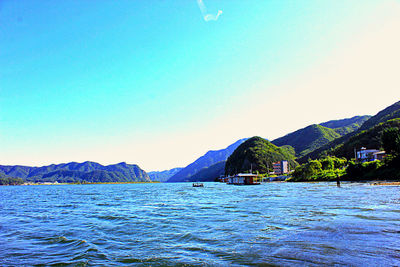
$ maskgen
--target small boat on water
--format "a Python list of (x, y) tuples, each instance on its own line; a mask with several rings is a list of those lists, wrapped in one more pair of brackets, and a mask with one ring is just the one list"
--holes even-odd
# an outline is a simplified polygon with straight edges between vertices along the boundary
[(204, 184), (202, 183), (193, 183), (192, 186), (195, 187), (204, 187)]

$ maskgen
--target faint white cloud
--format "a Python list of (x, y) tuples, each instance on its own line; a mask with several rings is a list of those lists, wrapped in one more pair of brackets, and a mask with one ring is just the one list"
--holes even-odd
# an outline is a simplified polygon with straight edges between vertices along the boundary
[(212, 20), (214, 21), (218, 20), (219, 16), (223, 13), (222, 10), (218, 10), (217, 14), (215, 15), (211, 14), (207, 12), (207, 9), (203, 1), (204, 0), (197, 0), (198, 5), (205, 21), (207, 22)]

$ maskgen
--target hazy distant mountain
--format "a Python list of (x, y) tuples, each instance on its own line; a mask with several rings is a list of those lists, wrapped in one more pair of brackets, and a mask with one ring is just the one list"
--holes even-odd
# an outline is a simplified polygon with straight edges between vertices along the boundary
[(188, 178), (187, 180), (191, 182), (209, 182), (214, 181), (222, 175), (224, 175), (225, 171), (225, 165), (226, 161), (222, 161), (208, 167), (206, 167), (202, 169), (195, 174), (189, 177)]
[(297, 157), (301, 157), (315, 150), (344, 135), (354, 131), (358, 129), (364, 122), (368, 120), (371, 116), (356, 116), (354, 117), (345, 119), (337, 120), (333, 120), (319, 124), (314, 124), (298, 130), (294, 132), (288, 134), (280, 138), (273, 140), (272, 143), (278, 146), (288, 145), (292, 146), (295, 150)]
[(148, 174), (151, 180), (154, 181), (164, 182), (168, 180), (171, 177), (178, 172), (184, 168), (179, 167), (178, 168), (174, 168), (169, 170), (161, 171), (156, 171), (148, 172)]
[(241, 139), (232, 144), (224, 149), (213, 151), (209, 151), (204, 155), (178, 172), (169, 179), (168, 182), (179, 182), (188, 181), (191, 176), (195, 174), (202, 169), (206, 167), (209, 167), (221, 161), (225, 161), (233, 152), (238, 146), (244, 142), (247, 138)]
[(148, 174), (138, 166), (134, 164), (128, 164), (124, 162), (116, 164), (105, 166), (98, 163), (86, 161), (88, 162), (78, 163), (74, 162), (62, 164), (53, 164), (48, 166), (38, 167), (32, 167), (16, 165), (14, 166), (8, 166), (0, 165), (0, 170), (5, 174), (12, 177), (21, 178), (26, 181), (39, 182), (84, 182), (82, 181), (91, 182), (130, 182), (135, 181), (139, 182), (150, 181)]

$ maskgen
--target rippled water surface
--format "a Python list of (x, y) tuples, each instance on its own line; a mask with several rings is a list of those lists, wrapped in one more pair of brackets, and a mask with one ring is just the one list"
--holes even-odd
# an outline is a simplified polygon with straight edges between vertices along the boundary
[(400, 186), (372, 186), (365, 184), (344, 184), (339, 188), (330, 183), (272, 183), (255, 186), (234, 186), (216, 183), (206, 183), (204, 188), (193, 188), (190, 183), (173, 184), (62, 185), (56, 186), (16, 186), (0, 187), (0, 265), (46, 265), (57, 264), (123, 266), (128, 265), (245, 265), (321, 265), (400, 265)]

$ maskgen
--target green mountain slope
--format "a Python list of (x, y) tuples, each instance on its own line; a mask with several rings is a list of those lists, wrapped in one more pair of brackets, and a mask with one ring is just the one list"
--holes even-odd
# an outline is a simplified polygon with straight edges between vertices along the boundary
[(38, 167), (18, 166), (20, 165), (10, 166), (6, 166), (0, 165), (0, 170), (5, 174), (12, 177), (21, 178), (26, 181), (39, 182), (84, 182), (82, 181), (91, 182), (139, 182), (150, 181), (148, 174), (135, 164), (128, 164), (124, 162), (116, 164), (105, 166), (98, 163), (86, 161), (88, 162), (78, 163), (74, 162), (62, 164), (53, 164), (48, 166)]
[(260, 173), (265, 173), (272, 170), (272, 163), (277, 161), (284, 160), (288, 160), (290, 163), (292, 169), (298, 164), (294, 161), (294, 157), (287, 148), (282, 148), (278, 147), (270, 142), (260, 137), (252, 137), (239, 146), (232, 154), (228, 159), (225, 166), (225, 174), (231, 175), (243, 172), (247, 172), (251, 169)]
[(382, 143), (381, 139), (382, 133), (385, 128), (395, 127), (400, 129), (400, 118), (396, 118), (379, 124), (367, 130), (362, 131), (351, 137), (347, 140), (333, 149), (332, 154), (338, 157), (345, 157), (349, 159), (354, 157), (354, 149), (359, 150), (364, 147), (371, 149), (382, 149)]
[(361, 131), (369, 129), (379, 124), (380, 123), (385, 122), (391, 119), (398, 118), (400, 118), (400, 101), (399, 101), (379, 112), (368, 120), (361, 126), (359, 130)]
[[(303, 163), (310, 159), (315, 159), (320, 157), (324, 155), (345, 155), (349, 158), (354, 157), (354, 143), (357, 138), (361, 138), (364, 136), (359, 134), (376, 126), (380, 124), (395, 118), (400, 118), (400, 101), (399, 101), (379, 112), (374, 116), (370, 118), (358, 129), (339, 138), (334, 140), (327, 144), (309, 153), (298, 159), (298, 162)], [(365, 143), (364, 147), (370, 145), (378, 145), (377, 140), (374, 144), (367, 140), (360, 140), (359, 142)], [(338, 152), (346, 150), (348, 152)], [(376, 135), (374, 138), (378, 138)], [(356, 138), (352, 137), (359, 136)]]
[(277, 146), (289, 145), (294, 148), (297, 156), (301, 156), (306, 154), (326, 144), (335, 139), (340, 137), (341, 135), (334, 130), (320, 125), (314, 124), (299, 130), (277, 139), (273, 140), (272, 143)]
[(322, 126), (333, 129), (334, 130), (342, 136), (354, 131), (360, 128), (365, 121), (366, 121), (373, 116), (366, 115), (362, 116), (357, 116), (350, 118), (338, 120), (333, 120), (323, 123), (319, 124)]
[(312, 152), (313, 151), (346, 134), (350, 133), (356, 130), (367, 120), (372, 116), (364, 115), (366, 116), (355, 116), (355, 117), (337, 120), (333, 120), (319, 124), (315, 124), (298, 130), (280, 138), (273, 140), (272, 143), (278, 146), (289, 145), (294, 147), (297, 157), (301, 157)]
[(355, 125), (355, 127), (356, 129), (358, 124), (358, 128), (367, 120), (373, 116), (367, 115), (363, 115), (365, 116), (355, 116), (351, 118), (340, 119), (338, 120), (333, 120), (321, 123), (319, 125), (329, 128), (334, 129), (345, 127), (347, 127)]

